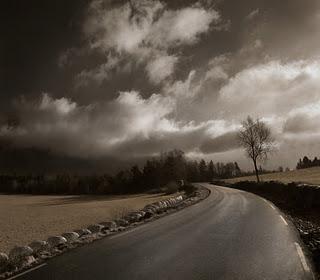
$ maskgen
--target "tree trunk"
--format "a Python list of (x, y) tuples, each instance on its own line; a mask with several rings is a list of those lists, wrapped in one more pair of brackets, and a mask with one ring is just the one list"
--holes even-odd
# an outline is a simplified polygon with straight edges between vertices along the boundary
[(258, 184), (260, 181), (260, 180), (258, 172), (257, 164), (256, 160), (253, 159), (255, 171), (256, 176)]

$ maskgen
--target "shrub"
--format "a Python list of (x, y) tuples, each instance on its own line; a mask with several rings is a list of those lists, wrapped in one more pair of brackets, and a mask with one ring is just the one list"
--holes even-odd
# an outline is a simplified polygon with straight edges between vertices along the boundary
[(258, 183), (254, 182), (243, 181), (233, 184), (232, 187), (235, 188), (251, 192), (262, 196), (276, 203), (289, 207), (293, 207), (303, 209), (310, 209), (313, 207), (320, 207), (320, 189), (315, 186), (309, 185), (305, 185), (296, 183), (292, 183), (286, 184), (279, 182), (275, 181), (263, 182)]
[(163, 191), (166, 192), (164, 193), (168, 195), (178, 192), (179, 188), (179, 185), (174, 181), (172, 181), (168, 183), (163, 189)]
[(182, 191), (184, 191), (187, 196), (189, 196), (195, 193), (196, 189), (197, 188), (193, 185), (189, 183), (185, 183), (180, 189)]

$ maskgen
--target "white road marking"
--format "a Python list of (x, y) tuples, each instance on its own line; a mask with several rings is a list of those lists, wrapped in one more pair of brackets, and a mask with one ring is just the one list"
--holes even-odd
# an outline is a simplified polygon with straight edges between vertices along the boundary
[(263, 198), (262, 198), (271, 208), (275, 210), (276, 209), (270, 202)]
[(279, 215), (282, 220), (287, 227), (288, 225), (288, 223), (287, 222), (282, 215)]
[(270, 203), (269, 202), (269, 206), (273, 209), (275, 210), (275, 207)]
[(310, 272), (310, 269), (307, 263), (303, 252), (300, 245), (296, 242), (295, 243), (296, 249), (302, 264), (303, 268), (306, 272)]
[(35, 267), (29, 269), (21, 273), (11, 277), (6, 280), (9, 280), (15, 279), (30, 272), (38, 269), (42, 267), (47, 265), (47, 263), (43, 263)]

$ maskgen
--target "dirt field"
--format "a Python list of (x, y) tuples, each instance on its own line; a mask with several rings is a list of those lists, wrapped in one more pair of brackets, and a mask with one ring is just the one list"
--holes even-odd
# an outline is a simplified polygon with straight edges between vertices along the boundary
[(109, 219), (117, 218), (123, 213), (133, 210), (137, 210), (142, 208), (147, 204), (170, 197), (162, 195), (143, 195), (121, 196), (43, 196), (21, 195), (0, 195), (0, 252), (7, 252), (15, 245), (26, 245), (32, 241), (38, 239), (44, 240), (50, 235), (56, 235), (65, 232), (85, 227), (91, 224), (111, 220)]
[[(260, 177), (262, 181), (268, 181), (273, 180), (280, 181), (284, 183), (296, 182), (300, 182), (312, 184), (320, 185), (320, 167), (315, 167), (311, 168), (296, 170), (285, 172), (283, 172), (268, 174), (261, 175)], [(240, 181), (246, 181), (244, 180), (254, 181), (256, 180), (255, 176), (249, 176), (247, 177), (242, 177), (225, 180), (227, 182), (232, 183)]]

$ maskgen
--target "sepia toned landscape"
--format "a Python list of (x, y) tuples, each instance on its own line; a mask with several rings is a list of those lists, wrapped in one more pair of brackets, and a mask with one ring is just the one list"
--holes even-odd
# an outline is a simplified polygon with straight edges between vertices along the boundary
[(320, 0), (16, 0), (0, 2), (0, 280), (165, 280), (320, 280)]

